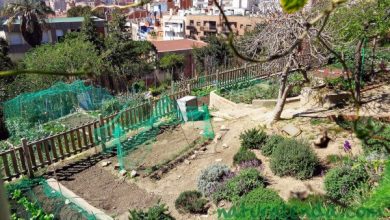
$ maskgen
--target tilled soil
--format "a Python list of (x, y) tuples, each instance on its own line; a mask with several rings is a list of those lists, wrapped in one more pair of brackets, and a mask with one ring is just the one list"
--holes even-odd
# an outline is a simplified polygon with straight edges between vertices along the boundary
[(154, 194), (148, 193), (145, 190), (141, 189), (134, 184), (128, 183), (114, 175), (109, 171), (102, 168), (100, 164), (97, 164), (79, 173), (75, 174), (73, 180), (60, 182), (76, 194), (84, 199), (92, 205), (102, 210), (110, 215), (117, 216), (131, 209), (145, 209), (155, 204), (158, 199)]

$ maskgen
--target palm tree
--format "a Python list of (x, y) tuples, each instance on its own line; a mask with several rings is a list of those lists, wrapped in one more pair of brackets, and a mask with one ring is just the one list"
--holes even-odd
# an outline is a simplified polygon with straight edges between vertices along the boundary
[(54, 11), (42, 1), (28, 0), (21, 0), (21, 1), (10, 3), (6, 6), (5, 11), (5, 15), (10, 17), (7, 21), (7, 23), (10, 30), (14, 22), (19, 18), (20, 20), (20, 30), (24, 39), (30, 46), (34, 47), (41, 44), (42, 38), (42, 29), (47, 25), (46, 20), (47, 16), (51, 14), (54, 15)]

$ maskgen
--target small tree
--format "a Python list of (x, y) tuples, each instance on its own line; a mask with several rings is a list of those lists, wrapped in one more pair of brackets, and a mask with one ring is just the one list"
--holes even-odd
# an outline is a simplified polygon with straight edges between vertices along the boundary
[(161, 69), (165, 70), (170, 71), (171, 76), (172, 78), (170, 79), (174, 80), (178, 70), (182, 70), (182, 69), (184, 66), (184, 62), (185, 58), (184, 55), (180, 54), (173, 53), (169, 53), (162, 57), (159, 61), (159, 65)]

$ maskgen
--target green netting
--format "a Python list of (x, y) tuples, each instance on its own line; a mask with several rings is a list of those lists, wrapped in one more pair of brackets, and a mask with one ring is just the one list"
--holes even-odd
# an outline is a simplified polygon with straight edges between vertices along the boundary
[[(72, 202), (72, 198), (65, 197), (61, 192), (56, 190), (49, 186), (46, 179), (42, 178), (37, 178), (33, 179), (24, 179), (16, 183), (9, 184), (7, 188), (11, 210), (14, 219), (43, 219), (42, 215), (38, 218), (33, 213), (40, 209), (41, 210), (52, 219), (92, 220), (99, 219), (93, 214), (88, 212)], [(17, 191), (21, 192), (20, 196), (14, 197), (15, 193), (18, 194)]]
[(62, 117), (75, 111), (79, 108), (86, 110), (97, 110), (101, 108), (102, 104), (105, 100), (113, 99), (113, 97), (104, 89), (91, 86), (87, 86), (81, 81), (76, 81), (71, 84), (60, 82), (47, 89), (32, 93), (27, 93), (20, 95), (15, 98), (4, 103), (4, 113), (6, 120), (13, 118), (22, 118), (33, 124), (42, 123)]
[[(160, 164), (155, 160), (160, 160), (161, 163), (165, 162), (193, 146), (198, 142), (207, 139), (214, 138), (214, 133), (210, 121), (210, 117), (207, 106), (197, 107), (187, 109), (187, 117), (192, 121), (198, 121), (198, 123), (189, 122), (185, 123), (181, 112), (178, 108), (176, 101), (166, 96), (155, 103), (146, 103), (136, 115), (148, 116), (136, 119), (137, 123), (125, 127), (121, 122), (121, 115), (124, 111), (118, 114), (115, 119), (101, 128), (96, 129), (96, 137), (100, 138), (105, 145), (105, 150), (109, 152), (116, 151), (120, 168), (126, 170), (135, 169), (141, 166), (152, 169)], [(171, 137), (177, 138), (177, 142), (174, 140), (163, 140), (155, 141), (160, 137), (158, 135), (170, 132)], [(177, 147), (170, 147), (165, 151), (162, 146), (165, 141), (166, 145), (177, 145)], [(108, 132), (111, 128), (114, 128), (110, 140)], [(150, 155), (156, 155), (156, 158)], [(185, 128), (188, 130), (186, 133)]]

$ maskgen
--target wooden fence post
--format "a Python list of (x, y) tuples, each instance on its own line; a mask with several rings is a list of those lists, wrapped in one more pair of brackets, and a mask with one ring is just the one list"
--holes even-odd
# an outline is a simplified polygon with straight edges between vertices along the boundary
[(30, 152), (28, 147), (28, 143), (26, 138), (22, 138), (21, 141), (22, 142), (23, 154), (26, 164), (27, 173), (29, 178), (33, 178), (34, 176), (34, 172), (32, 168), (32, 164)]
[(191, 92), (191, 84), (189, 82), (187, 85), (187, 90), (190, 95)]
[(99, 122), (100, 126), (101, 140), (102, 151), (105, 152), (106, 152), (106, 136), (104, 126), (105, 126), (104, 119), (102, 115), (103, 114), (99, 114)]
[(219, 72), (217, 69), (216, 74), (216, 87), (219, 88)]
[(0, 175), (0, 215), (3, 220), (8, 220), (12, 219), (10, 217), (9, 206), (7, 197), (6, 192), (3, 181)]

